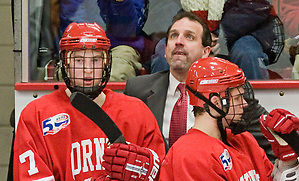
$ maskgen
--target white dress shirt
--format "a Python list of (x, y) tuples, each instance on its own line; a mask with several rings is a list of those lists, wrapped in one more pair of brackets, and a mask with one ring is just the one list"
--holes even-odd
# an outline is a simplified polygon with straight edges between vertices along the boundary
[[(177, 85), (178, 87), (179, 83), (183, 83), (185, 82), (180, 82), (174, 78), (172, 74), (170, 73), (169, 79), (169, 83), (165, 105), (163, 121), (163, 128), (162, 126), (163, 134), (168, 143), (169, 136), (169, 132), (171, 116), (172, 114), (173, 108), (180, 96), (180, 92), (177, 88)], [(195, 118), (192, 111), (193, 110), (193, 106), (190, 105), (189, 95), (188, 98), (188, 103), (187, 122), (187, 131), (193, 126), (195, 119)], [(187, 94), (188, 96), (188, 91)]]

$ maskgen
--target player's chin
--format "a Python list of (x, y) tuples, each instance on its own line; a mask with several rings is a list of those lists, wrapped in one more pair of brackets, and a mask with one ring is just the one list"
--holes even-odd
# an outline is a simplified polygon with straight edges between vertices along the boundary
[(175, 58), (174, 56), (170, 62), (172, 64), (181, 64), (186, 63), (187, 59), (187, 57), (185, 56), (175, 56)]

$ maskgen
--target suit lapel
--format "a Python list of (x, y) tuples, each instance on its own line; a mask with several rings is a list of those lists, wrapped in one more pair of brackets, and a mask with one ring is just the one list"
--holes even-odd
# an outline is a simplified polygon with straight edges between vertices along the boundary
[(169, 70), (162, 75), (162, 76), (155, 80), (154, 81), (151, 88), (151, 95), (147, 98), (148, 106), (152, 111), (156, 118), (157, 119), (160, 130), (162, 130), (163, 119), (165, 104), (169, 82)]

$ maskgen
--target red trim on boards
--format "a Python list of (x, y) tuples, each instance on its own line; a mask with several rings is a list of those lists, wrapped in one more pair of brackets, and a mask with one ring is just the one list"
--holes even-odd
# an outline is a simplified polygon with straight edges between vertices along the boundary
[[(284, 80), (276, 81), (268, 80), (270, 81), (264, 80), (266, 81), (249, 81), (252, 85), (254, 89), (283, 89), (281, 88), (290, 89), (298, 89), (299, 87), (299, 81), (295, 80)], [(15, 90), (54, 90), (60, 88), (65, 88), (65, 84), (62, 82), (45, 82), (43, 83), (16, 83), (15, 86)], [(126, 82), (108, 82), (107, 84), (107, 88), (114, 90), (124, 90)]]
[[(61, 82), (53, 82), (49, 83), (16, 83), (15, 86), (15, 90), (21, 91), (24, 90), (54, 90), (60, 88), (64, 88), (66, 87), (65, 83)], [(126, 82), (108, 82), (106, 87), (113, 90), (124, 90)]]
[(270, 81), (267, 80), (263, 81), (249, 81), (252, 85), (254, 89), (298, 89), (299, 87), (299, 81), (297, 80), (282, 80), (278, 81), (268, 80)]

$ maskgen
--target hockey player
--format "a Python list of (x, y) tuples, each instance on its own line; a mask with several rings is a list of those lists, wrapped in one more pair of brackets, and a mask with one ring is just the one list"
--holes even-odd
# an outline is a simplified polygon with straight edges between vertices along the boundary
[[(249, 119), (244, 120), (244, 107), (248, 108), (248, 104), (244, 98), (254, 98), (252, 90), (247, 90), (249, 87), (245, 80), (243, 71), (236, 65), (223, 59), (210, 57), (199, 60), (192, 64), (187, 76), (186, 85), (190, 98), (190, 104), (194, 106), (195, 123), (188, 133), (177, 140), (171, 148), (162, 164), (161, 171), (160, 180), (201, 180), (218, 181), (222, 180), (237, 181), (235, 180), (243, 181), (250, 180), (254, 181), (279, 180), (297, 180), (299, 176), (297, 156), (289, 145), (285, 146), (279, 145), (275, 139), (272, 141), (276, 142), (275, 147), (271, 144), (275, 154), (280, 160), (283, 156), (290, 155), (274, 166), (278, 168), (272, 175), (273, 165), (268, 159), (264, 151), (259, 146), (257, 142), (249, 132), (245, 131), (250, 123)], [(262, 131), (271, 134), (267, 128)], [(289, 172), (289, 178), (286, 176)]]
[[(14, 180), (48, 180), (81, 180), (112, 180), (116, 174), (107, 177), (103, 165), (103, 154), (109, 140), (102, 130), (92, 121), (72, 106), (69, 97), (74, 92), (82, 92), (103, 109), (121, 130), (128, 144), (114, 144), (110, 150), (116, 150), (122, 157), (123, 170), (117, 170), (126, 178), (118, 178), (122, 180), (141, 180), (154, 179), (160, 162), (159, 157), (163, 158), (165, 154), (163, 139), (154, 116), (142, 101), (108, 89), (104, 89), (110, 74), (111, 60), (109, 52), (110, 42), (102, 28), (95, 23), (71, 23), (66, 30), (60, 42), (62, 66), (61, 70), (67, 89), (59, 89), (28, 104), (21, 113), (15, 137), (14, 154)], [(143, 169), (135, 170), (128, 169), (129, 166), (136, 167), (141, 164)], [(109, 169), (107, 173), (113, 173)]]

